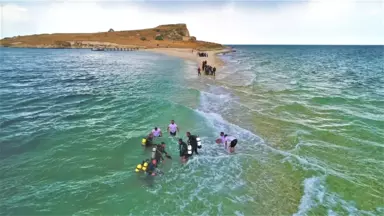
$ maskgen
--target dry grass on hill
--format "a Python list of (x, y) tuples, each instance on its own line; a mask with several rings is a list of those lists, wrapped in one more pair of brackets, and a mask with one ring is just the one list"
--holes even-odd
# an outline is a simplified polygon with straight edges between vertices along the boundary
[(196, 41), (196, 37), (190, 37), (186, 24), (174, 24), (170, 25), (161, 25), (155, 28), (147, 29), (124, 31), (114, 31), (111, 28), (108, 32), (90, 33), (66, 33), (46, 34), (22, 36), (1, 39), (0, 42), (1, 46), (16, 47), (30, 47), (53, 48), (88, 48), (100, 46), (109, 47), (130, 47), (153, 48), (159, 47), (180, 48), (189, 48), (205, 50), (210, 49), (221, 49), (224, 47), (219, 44), (201, 41)]

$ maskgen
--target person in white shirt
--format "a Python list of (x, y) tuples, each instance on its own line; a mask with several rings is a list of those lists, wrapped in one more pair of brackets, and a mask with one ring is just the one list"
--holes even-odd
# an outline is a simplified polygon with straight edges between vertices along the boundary
[(176, 136), (176, 132), (179, 132), (179, 128), (178, 128), (177, 124), (175, 124), (174, 120), (171, 120), (171, 125), (170, 123), (167, 129), (167, 132), (168, 130), (171, 136)]
[(162, 135), (161, 129), (157, 127), (155, 127), (152, 131), (153, 136), (156, 137), (161, 137)]
[(230, 153), (233, 153), (235, 149), (236, 143), (237, 145), (237, 140), (236, 138), (232, 136), (228, 136), (227, 134), (224, 135), (225, 143), (225, 149), (227, 149), (227, 146), (229, 142), (229, 147)]

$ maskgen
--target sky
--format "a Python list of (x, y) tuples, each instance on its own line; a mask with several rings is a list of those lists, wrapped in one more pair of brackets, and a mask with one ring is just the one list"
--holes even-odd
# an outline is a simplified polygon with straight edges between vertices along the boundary
[(0, 0), (1, 7), (0, 14), (1, 19), (0, 32), (0, 38), (22, 35), (49, 33), (81, 33), (106, 31), (111, 28), (115, 30), (131, 30), (155, 27), (162, 24), (186, 23), (191, 35), (201, 40), (226, 44), (379, 44), (384, 45), (384, 0), (278, 0), (208, 1), (203, 0), (187, 1), (147, 1), (143, 0), (125, 1), (120, 0), (102, 1), (81, 0), (53, 1), (22, 0), (8, 1)]

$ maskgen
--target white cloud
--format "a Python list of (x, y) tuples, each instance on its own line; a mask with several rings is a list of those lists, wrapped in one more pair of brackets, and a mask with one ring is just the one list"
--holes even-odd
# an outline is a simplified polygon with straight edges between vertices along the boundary
[(127, 30), (153, 27), (160, 24), (177, 23), (187, 23), (190, 32), (199, 39), (228, 44), (313, 44), (341, 44), (346, 43), (373, 44), (377, 43), (384, 44), (384, 26), (383, 22), (384, 12), (380, 2), (362, 2), (342, 0), (314, 0), (309, 2), (291, 3), (286, 3), (276, 7), (266, 7), (267, 2), (253, 3), (249, 6), (243, 4), (248, 2), (232, 2), (214, 6), (205, 7), (204, 2), (200, 2), (202, 8), (185, 6), (173, 11), (150, 8), (146, 5), (135, 2), (125, 3), (121, 2), (107, 3), (85, 1), (30, 5), (23, 7), (14, 4), (3, 7), (3, 37), (8, 36), (41, 33), (68, 32), (89, 32), (106, 31), (110, 28), (117, 30)]
[(9, 4), (2, 6), (0, 12), (1, 23), (0, 28), (1, 35), (0, 36), (3, 37), (17, 34), (17, 30), (18, 31), (26, 25), (30, 17), (27, 8), (22, 7), (15, 4)]
[(308, 5), (307, 14), (308, 18), (315, 20), (321, 20), (319, 21), (330, 20), (337, 21), (342, 17), (348, 16), (354, 8), (355, 4), (355, 2), (346, 0), (324, 0), (320, 1), (310, 1)]
[(27, 20), (27, 9), (14, 4), (3, 5), (1, 12), (1, 16), (7, 19), (7, 21), (12, 22), (19, 22)]

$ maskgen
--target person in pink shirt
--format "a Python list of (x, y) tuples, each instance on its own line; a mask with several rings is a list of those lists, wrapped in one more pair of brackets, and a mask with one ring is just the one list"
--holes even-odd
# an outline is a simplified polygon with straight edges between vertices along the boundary
[(224, 134), (225, 136), (224, 132), (220, 132), (220, 136), (217, 140), (216, 138), (216, 143), (219, 144), (223, 143), (224, 144), (225, 143), (225, 139)]
[(152, 133), (155, 138), (156, 137), (162, 137), (162, 133), (160, 128), (156, 127), (152, 130)]
[(176, 136), (176, 132), (179, 132), (179, 129), (177, 125), (174, 121), (175, 120), (171, 120), (171, 125), (170, 123), (167, 129), (167, 132), (168, 130), (171, 136)]

